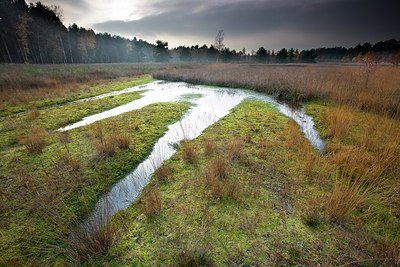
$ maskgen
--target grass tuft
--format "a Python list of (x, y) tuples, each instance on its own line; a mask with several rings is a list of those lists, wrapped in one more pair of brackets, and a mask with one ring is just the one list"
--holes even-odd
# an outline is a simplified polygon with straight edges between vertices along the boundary
[(198, 160), (198, 155), (193, 146), (187, 142), (183, 142), (182, 147), (182, 157), (185, 162), (189, 164), (195, 164)]
[(145, 194), (141, 200), (140, 203), (141, 210), (143, 214), (144, 214), (148, 217), (152, 217), (160, 213), (162, 209), (161, 196), (159, 192), (154, 189), (152, 189), (145, 193)]
[(353, 171), (344, 170), (346, 171), (338, 171), (336, 179), (333, 185), (333, 189), (326, 201), (324, 207), (330, 221), (338, 223), (343, 223), (350, 220), (352, 213), (364, 203), (367, 197), (367, 193), (369, 192), (367, 182), (363, 177), (358, 175)]
[(29, 153), (41, 153), (44, 148), (47, 144), (47, 139), (49, 135), (47, 131), (43, 129), (37, 128), (33, 128), (29, 130), (27, 134), (20, 139), (20, 144), (24, 145)]

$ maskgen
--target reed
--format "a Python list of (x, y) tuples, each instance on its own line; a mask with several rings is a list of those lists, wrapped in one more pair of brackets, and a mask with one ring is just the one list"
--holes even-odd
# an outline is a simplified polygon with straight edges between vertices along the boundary
[(337, 104), (342, 104), (354, 107), (360, 110), (372, 112), (394, 118), (400, 118), (400, 86), (400, 68), (385, 66), (375, 66), (373, 72), (369, 71), (368, 67), (361, 65), (308, 65), (294, 66), (235, 64), (212, 64), (210, 65), (203, 65), (196, 68), (167, 69), (154, 72), (153, 76), (160, 79), (175, 81), (184, 81), (196, 84), (204, 84), (231, 87), (246, 88), (274, 95), (279, 99), (297, 105), (304, 101), (315, 100), (327, 100)]
[(368, 181), (366, 181), (365, 177), (357, 175), (353, 170), (346, 170), (342, 171), (338, 170), (337, 173), (336, 179), (333, 185), (333, 189), (326, 201), (324, 207), (325, 210), (328, 215), (329, 220), (339, 223), (343, 223), (350, 220), (353, 212), (358, 208), (367, 200), (368, 194), (370, 190)]

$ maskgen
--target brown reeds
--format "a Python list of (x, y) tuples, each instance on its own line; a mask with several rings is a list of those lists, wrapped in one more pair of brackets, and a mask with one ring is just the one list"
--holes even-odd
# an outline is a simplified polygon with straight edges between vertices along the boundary
[(337, 174), (336, 179), (333, 185), (333, 189), (326, 201), (324, 207), (329, 219), (334, 222), (341, 223), (348, 221), (351, 217), (352, 213), (358, 208), (365, 202), (367, 197), (370, 190), (368, 181), (364, 177), (357, 174), (352, 170), (346, 170), (342, 171), (338, 170)]
[(131, 143), (130, 137), (126, 134), (117, 134), (113, 136), (113, 141), (116, 147), (121, 148), (129, 148)]
[[(315, 99), (322, 100), (328, 100), (338, 104), (345, 104), (362, 110), (376, 113), (395, 118), (400, 118), (400, 78), (400, 68), (385, 66), (376, 66), (373, 72), (368, 72), (364, 65), (353, 66), (349, 65), (318, 65), (296, 66), (262, 65), (228, 64), (214, 64), (201, 66), (197, 68), (188, 68), (176, 70), (171, 69), (155, 72), (154, 77), (162, 79), (176, 81), (184, 81), (197, 84), (204, 84), (251, 89), (275, 95), (280, 99), (296, 105), (302, 102)], [(366, 87), (366, 79), (368, 82)]]

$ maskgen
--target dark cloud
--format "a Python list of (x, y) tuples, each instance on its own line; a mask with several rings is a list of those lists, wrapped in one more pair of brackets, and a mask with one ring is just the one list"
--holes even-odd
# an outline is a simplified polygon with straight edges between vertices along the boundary
[[(153, 8), (159, 8), (159, 14), (149, 16), (133, 21), (108, 21), (92, 25), (95, 30), (130, 36), (137, 34), (147, 37), (168, 36), (175, 38), (190, 36), (202, 38), (215, 35), (217, 29), (224, 29), (227, 37), (231, 36), (236, 43), (241, 41), (242, 46), (246, 46), (246, 42), (254, 45), (259, 43), (274, 44), (280, 47), (306, 47), (326, 45), (343, 45), (347, 46), (366, 41), (375, 42), (381, 40), (400, 37), (400, 29), (398, 25), (398, 12), (400, 8), (400, 0), (330, 0), (266, 1), (256, 0), (232, 3), (222, 2), (212, 5), (200, 5), (193, 2), (178, 0), (176, 1), (168, 1), (167, 11), (162, 12), (162, 4), (154, 4)], [(280, 40), (269, 40), (280, 35)]]
[[(80, 10), (83, 11), (88, 10), (90, 6), (86, 0), (41, 0), (41, 2), (47, 5), (55, 5), (63, 7), (63, 8), (68, 7), (66, 8), (71, 8), (71, 7), (76, 10)], [(38, 1), (34, 1), (32, 2), (36, 2)]]

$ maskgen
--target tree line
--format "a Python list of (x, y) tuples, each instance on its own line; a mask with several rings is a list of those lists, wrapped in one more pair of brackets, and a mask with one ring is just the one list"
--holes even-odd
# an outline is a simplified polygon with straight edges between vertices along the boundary
[(13, 63), (52, 64), (132, 62), (156, 62), (179, 61), (188, 62), (192, 61), (201, 62), (247, 62), (270, 63), (304, 63), (327, 62), (358, 62), (367, 60), (377, 62), (390, 62), (397, 65), (400, 61), (400, 42), (392, 39), (374, 44), (368, 43), (360, 44), (351, 48), (339, 47), (310, 49), (301, 51), (292, 48), (288, 49), (284, 48), (278, 51), (271, 50), (261, 47), (256, 51), (247, 52), (244, 48), (240, 51), (232, 50), (224, 45), (224, 33), (221, 29), (215, 38), (215, 43), (211, 45), (180, 46), (172, 50), (168, 49), (168, 42), (157, 40), (155, 45), (137, 38), (129, 39), (106, 33), (96, 33), (91, 29), (82, 28), (75, 24), (64, 26), (61, 19), (62, 15), (59, 6), (44, 6), (41, 2), (26, 4), (25, 0), (0, 0), (0, 62)]

